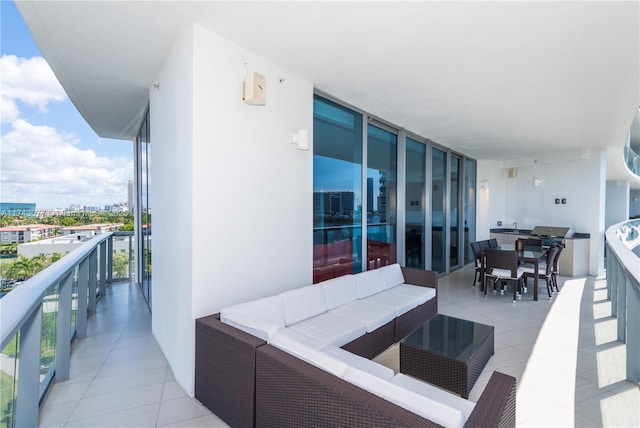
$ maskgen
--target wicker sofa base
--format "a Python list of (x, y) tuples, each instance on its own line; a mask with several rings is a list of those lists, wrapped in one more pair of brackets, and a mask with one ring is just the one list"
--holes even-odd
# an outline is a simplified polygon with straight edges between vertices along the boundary
[[(269, 427), (278, 428), (287, 426), (308, 427), (439, 427), (439, 425), (414, 413), (353, 385), (270, 345), (257, 348), (256, 357), (256, 427)], [(515, 427), (516, 385), (515, 378), (495, 371), (464, 427), (487, 427)]]

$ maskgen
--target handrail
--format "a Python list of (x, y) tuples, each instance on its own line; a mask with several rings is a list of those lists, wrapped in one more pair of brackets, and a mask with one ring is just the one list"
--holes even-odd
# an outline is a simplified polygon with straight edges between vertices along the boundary
[[(12, 390), (0, 397), (0, 411), (8, 426), (37, 426), (39, 403), (55, 377), (56, 381), (68, 380), (70, 374), (71, 344), (74, 334), (86, 338), (88, 314), (95, 311), (97, 298), (112, 280), (113, 262), (113, 237), (127, 234), (111, 232), (99, 235), (84, 243), (62, 258), (9, 292), (0, 299), (0, 351), (12, 351), (15, 371)], [(55, 317), (53, 336), (48, 336), (53, 332), (43, 330), (44, 326), (51, 327), (51, 314)], [(51, 337), (55, 338), (49, 344), (45, 356), (42, 341)], [(53, 311), (44, 309), (43, 304), (48, 301), (55, 302)], [(45, 357), (49, 363), (42, 366)]]
[(106, 233), (95, 237), (81, 245), (59, 260), (29, 279), (0, 299), (0, 325), (2, 326), (1, 335), (0, 350), (4, 349), (15, 334), (36, 309), (39, 309), (48, 289), (53, 285), (63, 280), (75, 266), (87, 258), (97, 245), (111, 237), (112, 233)]
[(606, 260), (607, 268), (607, 289), (612, 305), (612, 314), (617, 317), (618, 330), (617, 339), (626, 343), (627, 363), (627, 380), (634, 382), (640, 382), (640, 258), (632, 251), (638, 244), (637, 234), (640, 230), (640, 220), (632, 220), (619, 223), (607, 229), (606, 234), (607, 256)]

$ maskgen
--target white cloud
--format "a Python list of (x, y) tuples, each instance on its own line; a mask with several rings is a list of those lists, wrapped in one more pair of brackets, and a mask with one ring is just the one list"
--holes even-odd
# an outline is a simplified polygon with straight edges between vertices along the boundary
[(44, 114), (48, 111), (48, 104), (52, 102), (64, 102), (67, 98), (65, 92), (47, 63), (42, 57), (20, 58), (14, 55), (3, 55), (0, 59), (0, 84), (1, 90), (0, 115), (3, 124), (9, 123), (20, 117), (18, 103), (19, 101), (29, 106), (35, 107)]
[(11, 123), (11, 130), (2, 136), (0, 174), (3, 201), (28, 202), (36, 202), (38, 208), (63, 208), (73, 204), (81, 204), (93, 206), (101, 206), (106, 203), (127, 201), (127, 184), (132, 175), (133, 169), (132, 160), (124, 158), (108, 158), (99, 156), (92, 150), (82, 150), (75, 146), (75, 136), (68, 134), (60, 134), (54, 128), (47, 126), (36, 126), (19, 119)]

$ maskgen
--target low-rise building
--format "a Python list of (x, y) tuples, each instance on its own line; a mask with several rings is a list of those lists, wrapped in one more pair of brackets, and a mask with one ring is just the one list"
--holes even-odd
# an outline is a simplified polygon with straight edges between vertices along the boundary
[(86, 225), (70, 226), (62, 227), (62, 235), (65, 236), (70, 235), (89, 236), (93, 236), (98, 235), (109, 232), (118, 230), (124, 223), (109, 223), (107, 224), (96, 224)]
[(29, 224), (31, 225), (8, 226), (0, 228), (0, 244), (24, 243), (54, 236), (54, 235), (59, 226), (42, 224)]

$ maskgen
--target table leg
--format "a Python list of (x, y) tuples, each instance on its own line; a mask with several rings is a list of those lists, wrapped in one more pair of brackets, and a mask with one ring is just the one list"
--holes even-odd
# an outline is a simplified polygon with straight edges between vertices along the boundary
[(539, 270), (539, 259), (536, 259), (534, 263), (535, 267), (534, 274), (534, 301), (538, 301), (538, 290)]

